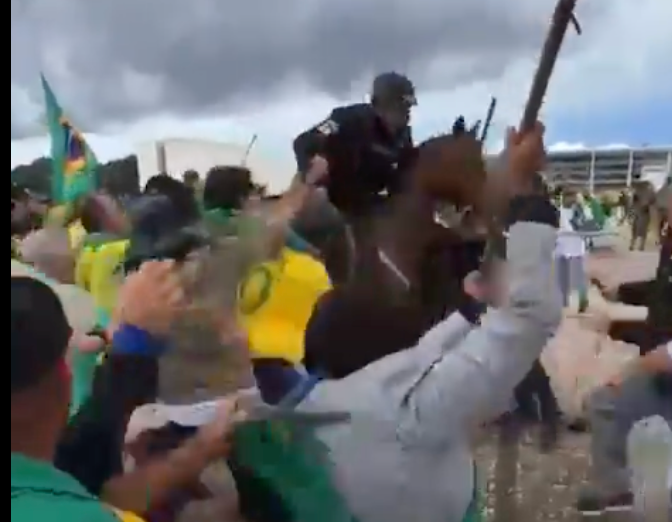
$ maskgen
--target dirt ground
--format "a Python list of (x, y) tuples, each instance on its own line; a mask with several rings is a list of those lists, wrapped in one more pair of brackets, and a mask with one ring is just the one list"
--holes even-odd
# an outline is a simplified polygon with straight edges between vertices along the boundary
[[(479, 468), (487, 478), (488, 502), (488, 522), (573, 522), (582, 520), (575, 507), (579, 490), (588, 480), (590, 463), (589, 454), (590, 434), (563, 431), (558, 448), (548, 455), (539, 451), (536, 433), (531, 428), (524, 432), (519, 448), (516, 470), (497, 468), (497, 456), (499, 452), (497, 431), (493, 428), (484, 433), (476, 452)], [(623, 234), (612, 247), (593, 256), (588, 262), (598, 279), (604, 279), (605, 287), (620, 281), (640, 280), (653, 274), (657, 260), (655, 254), (627, 253), (627, 244)], [(612, 516), (608, 522), (629, 522), (630, 518)], [(505, 485), (498, 488), (497, 483)], [(607, 521), (606, 517), (599, 522)]]
[[(586, 483), (589, 463), (588, 453), (589, 435), (570, 432), (564, 432), (555, 451), (549, 454), (539, 452), (536, 432), (530, 428), (524, 432), (519, 448), (517, 471), (515, 475), (509, 470), (504, 470), (505, 480), (500, 479), (497, 467), (498, 438), (494, 429), (487, 435), (477, 450), (477, 460), (480, 472), (487, 472), (488, 508), (488, 520), (492, 522), (506, 521), (529, 522), (573, 522), (579, 520), (574, 508), (579, 488)], [(503, 483), (504, 487), (498, 488), (497, 483)]]

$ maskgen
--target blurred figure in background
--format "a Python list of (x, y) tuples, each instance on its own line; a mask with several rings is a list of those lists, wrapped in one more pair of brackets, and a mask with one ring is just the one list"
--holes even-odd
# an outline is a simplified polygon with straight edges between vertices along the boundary
[(632, 212), (633, 220), (631, 230), (631, 235), (630, 250), (636, 250), (645, 251), (650, 226), (656, 198), (656, 194), (652, 184), (648, 182), (638, 183), (635, 189), (632, 201)]
[(585, 297), (587, 293), (587, 285), (584, 264), (586, 252), (586, 244), (576, 229), (577, 220), (575, 211), (577, 203), (575, 193), (568, 190), (564, 192), (562, 204), (560, 208), (560, 224), (555, 254), (557, 260), (556, 271), (565, 306), (570, 305), (570, 298), (574, 292), (578, 292), (580, 301), (579, 308), (586, 308)]
[(60, 282), (69, 284), (74, 282), (75, 253), (70, 244), (70, 239), (67, 229), (59, 228), (48, 228), (35, 231), (29, 234), (21, 243), (20, 252), (23, 261), (34, 266), (37, 270), (50, 278)]

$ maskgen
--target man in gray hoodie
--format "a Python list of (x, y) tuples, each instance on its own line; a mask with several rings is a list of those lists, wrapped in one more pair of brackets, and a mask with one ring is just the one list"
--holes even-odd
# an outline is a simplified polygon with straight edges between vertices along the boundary
[(530, 369), (561, 321), (561, 299), (553, 273), (553, 256), (558, 218), (556, 210), (546, 198), (532, 194), (529, 183), (543, 154), (540, 129), (530, 137), (510, 133), (508, 176), (518, 195), (512, 199), (508, 218), (507, 287), (501, 306), (486, 313), (480, 320), (476, 303), (468, 304), (426, 333), (413, 348), (391, 355), (339, 380), (326, 380), (317, 385), (297, 407), (303, 412), (348, 411), (351, 422), (321, 427), (317, 435), (329, 448), (337, 484), (358, 522), (459, 522), (478, 519), (473, 504), (477, 487), (470, 437), (473, 428), (493, 417), (506, 407), (515, 387)]

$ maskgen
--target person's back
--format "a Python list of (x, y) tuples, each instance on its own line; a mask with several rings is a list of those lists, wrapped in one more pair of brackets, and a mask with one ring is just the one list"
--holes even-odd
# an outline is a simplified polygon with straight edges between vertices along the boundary
[(129, 522), (140, 520), (136, 517), (128, 517), (124, 514), (118, 513), (101, 503), (99, 499), (88, 493), (84, 487), (71, 476), (58, 470), (49, 463), (36, 460), (17, 453), (11, 453), (11, 522), (32, 522), (42, 520), (59, 520), (71, 522)]
[(571, 258), (585, 256), (585, 244), (583, 239), (580, 234), (576, 231), (573, 218), (575, 214), (574, 208), (566, 206), (560, 207), (560, 225), (556, 250), (556, 255), (560, 257)]
[(52, 462), (58, 441), (69, 414), (71, 380), (65, 358), (73, 330), (58, 296), (48, 284), (33, 277), (11, 275), (11, 315), (10, 319), (11, 337), (10, 379), (11, 391), (11, 521), (16, 522), (29, 522), (45, 520), (77, 522), (112, 522), (122, 520), (137, 520), (115, 512), (89, 493), (75, 478), (57, 469)]

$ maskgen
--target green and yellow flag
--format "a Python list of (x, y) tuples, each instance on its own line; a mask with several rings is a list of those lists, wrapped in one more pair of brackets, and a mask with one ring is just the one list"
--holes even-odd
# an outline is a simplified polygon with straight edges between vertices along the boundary
[(52, 176), (52, 197), (57, 204), (67, 204), (72, 202), (82, 195), (92, 192), (97, 188), (98, 180), (97, 172), (98, 162), (93, 152), (87, 144), (82, 134), (76, 130), (65, 115), (55, 95), (46, 78), (42, 75), (41, 80), (45, 98), (46, 114), (51, 142)]

